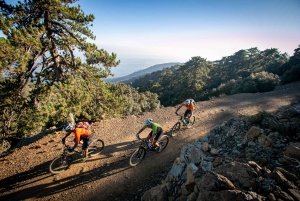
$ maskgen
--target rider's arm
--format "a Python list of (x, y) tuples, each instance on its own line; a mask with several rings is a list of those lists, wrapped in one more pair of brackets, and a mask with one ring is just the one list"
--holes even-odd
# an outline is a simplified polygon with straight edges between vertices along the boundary
[(177, 114), (177, 111), (183, 106), (181, 105), (176, 109), (175, 114)]
[(144, 125), (138, 132), (137, 134), (140, 134), (146, 127)]
[(136, 135), (136, 137), (140, 140), (139, 134), (147, 127), (143, 126), (138, 132)]
[(70, 130), (66, 132), (68, 133), (65, 135), (66, 136), (62, 138), (62, 143), (65, 144), (65, 140), (73, 131)]

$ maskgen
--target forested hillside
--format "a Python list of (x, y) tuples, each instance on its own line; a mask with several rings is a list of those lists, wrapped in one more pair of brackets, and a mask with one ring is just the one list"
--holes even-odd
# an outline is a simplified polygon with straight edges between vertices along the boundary
[[(157, 95), (150, 92), (139, 93), (133, 88), (127, 85), (106, 83), (102, 80), (112, 74), (110, 68), (118, 66), (120, 62), (117, 58), (117, 54), (108, 52), (98, 47), (92, 42), (95, 38), (90, 28), (94, 19), (92, 14), (86, 15), (79, 5), (73, 6), (75, 1), (20, 1), (14, 6), (1, 1), (0, 20), (0, 27), (4, 37), (0, 37), (0, 90), (0, 133), (4, 136), (17, 136), (17, 137), (34, 135), (46, 128), (62, 125), (70, 111), (75, 115), (76, 120), (96, 121), (104, 117), (115, 117), (139, 113), (156, 109), (160, 107)], [(77, 55), (79, 51), (81, 56)]]
[[(116, 117), (156, 110), (161, 107), (161, 103), (165, 106), (174, 105), (189, 97), (193, 98), (197, 101), (228, 94), (251, 92), (262, 92), (271, 90), (280, 83), (285, 83), (299, 80), (300, 65), (299, 60), (300, 48), (295, 49), (295, 54), (291, 57), (273, 48), (261, 51), (256, 48), (238, 51), (234, 55), (223, 58), (219, 61), (210, 62), (200, 57), (193, 57), (185, 63), (148, 74), (134, 81), (130, 85), (115, 83), (108, 83), (103, 80), (113, 75), (110, 69), (118, 66), (120, 62), (116, 53), (110, 53), (93, 43), (95, 37), (90, 29), (94, 19), (92, 14), (86, 15), (79, 5), (73, 6), (74, 1), (32, 1), (18, 2), (14, 6), (1, 1), (0, 20), (0, 27), (3, 35), (0, 39), (0, 90), (0, 132), (5, 136), (15, 136), (19, 137), (34, 135), (47, 128), (61, 126), (70, 112), (75, 115), (76, 121), (81, 120), (93, 122), (105, 117)], [(82, 56), (77, 56), (79, 51)]]
[(140, 92), (149, 91), (153, 93), (157, 93), (162, 105), (166, 106), (175, 105), (187, 98), (194, 98), (196, 101), (207, 100), (214, 97), (219, 97), (223, 95), (230, 95), (240, 93), (250, 93), (265, 92), (273, 90), (278, 85), (300, 80), (300, 46), (294, 50), (294, 54), (290, 57), (285, 53), (281, 53), (278, 49), (274, 48), (268, 49), (261, 51), (257, 48), (252, 48), (239, 51), (230, 56), (224, 57), (220, 60), (214, 61), (208, 61), (201, 57), (193, 57), (187, 62), (182, 65), (178, 68), (168, 68), (145, 75), (133, 81), (129, 84)]
[(142, 70), (140, 70), (125, 76), (113, 78), (105, 78), (104, 81), (109, 82), (116, 83), (121, 82), (126, 84), (131, 82), (139, 77), (144, 75), (148, 73), (151, 73), (155, 71), (161, 70), (165, 68), (175, 66), (173, 65), (178, 65), (181, 63), (177, 62), (172, 62), (170, 63), (158, 64), (147, 68)]

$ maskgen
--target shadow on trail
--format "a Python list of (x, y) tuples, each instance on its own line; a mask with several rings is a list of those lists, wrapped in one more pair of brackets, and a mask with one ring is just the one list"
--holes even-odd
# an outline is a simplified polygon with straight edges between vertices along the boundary
[[(125, 157), (121, 155), (114, 156), (114, 153), (124, 151), (135, 148), (139, 143), (134, 144), (130, 142), (121, 143), (105, 146), (103, 151), (99, 156), (91, 157), (84, 164), (75, 159), (68, 170), (59, 174), (54, 175), (49, 172), (49, 167), (51, 160), (43, 163), (32, 168), (31, 170), (16, 174), (0, 181), (0, 200), (23, 200), (33, 198), (40, 198), (51, 195), (58, 194), (62, 192), (94, 181), (99, 180), (112, 175), (117, 174), (130, 168), (129, 161), (129, 157)], [(75, 173), (69, 172), (69, 169), (75, 168), (76, 164), (81, 165), (83, 164), (92, 169), (84, 171), (84, 166), (79, 173)], [(115, 157), (113, 162), (109, 163), (109, 161), (103, 163), (101, 160), (111, 159)], [(97, 167), (92, 167), (100, 163), (102, 163)]]

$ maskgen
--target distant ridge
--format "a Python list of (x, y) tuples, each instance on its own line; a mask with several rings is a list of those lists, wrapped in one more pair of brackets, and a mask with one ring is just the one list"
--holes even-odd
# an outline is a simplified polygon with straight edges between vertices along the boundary
[(137, 71), (126, 76), (119, 77), (115, 78), (108, 78), (102, 79), (106, 82), (110, 82), (114, 83), (123, 82), (129, 79), (131, 79), (135, 77), (138, 78), (140, 76), (144, 75), (148, 73), (154, 72), (160, 70), (164, 69), (162, 68), (173, 67), (171, 66), (182, 64), (179, 62), (169, 62), (171, 63), (158, 64), (147, 68), (142, 70)]

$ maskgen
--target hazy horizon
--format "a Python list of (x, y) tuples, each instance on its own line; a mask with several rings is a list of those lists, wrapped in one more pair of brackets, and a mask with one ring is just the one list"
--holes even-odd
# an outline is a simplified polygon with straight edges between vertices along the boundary
[[(300, 0), (265, 0), (261, 1), (219, 0), (202, 1), (198, 0), (188, 0), (184, 1), (172, 0), (156, 0), (150, 1), (130, 0), (126, 1), (120, 0), (80, 0), (73, 5), (79, 4), (85, 13), (94, 15), (95, 19), (90, 28), (96, 37), (95, 43), (99, 49), (104, 49), (110, 53), (114, 52), (122, 63), (116, 68), (111, 68), (116, 77), (121, 77), (157, 64), (173, 62), (186, 63), (192, 56), (200, 56), (210, 61), (218, 60), (225, 56), (229, 56), (240, 50), (255, 47), (262, 51), (271, 48), (277, 48), (282, 53), (286, 52), (291, 56), (300, 43)], [(15, 4), (18, 0), (6, 0), (7, 3)]]

